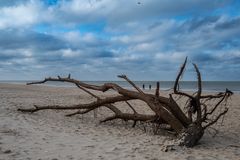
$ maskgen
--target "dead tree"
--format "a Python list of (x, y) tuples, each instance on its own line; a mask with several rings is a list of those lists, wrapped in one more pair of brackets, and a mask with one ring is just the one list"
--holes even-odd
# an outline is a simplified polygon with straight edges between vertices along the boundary
[[(197, 84), (198, 88), (196, 93), (190, 94), (179, 89), (180, 79), (183, 74), (187, 62), (187, 58), (186, 58), (179, 72), (175, 81), (172, 93), (167, 97), (161, 96), (159, 93), (159, 84), (157, 87), (155, 94), (144, 93), (143, 91), (124, 75), (117, 76), (120, 78), (124, 79), (134, 87), (137, 91), (125, 89), (114, 83), (106, 83), (102, 85), (94, 85), (85, 83), (74, 79), (69, 76), (65, 78), (58, 76), (58, 78), (46, 78), (42, 81), (28, 83), (28, 85), (35, 84), (41, 84), (50, 81), (56, 81), (73, 83), (80, 89), (96, 98), (96, 100), (90, 103), (84, 104), (81, 103), (76, 105), (66, 106), (53, 105), (43, 106), (34, 105), (34, 108), (26, 109), (18, 109), (19, 111), (32, 113), (37, 111), (50, 109), (55, 110), (76, 110), (72, 113), (66, 116), (71, 116), (79, 114), (84, 114), (94, 110), (100, 107), (105, 107), (111, 110), (115, 114), (100, 121), (102, 122), (111, 121), (116, 119), (131, 120), (134, 122), (133, 126), (135, 126), (137, 121), (148, 122), (154, 123), (159, 125), (162, 124), (168, 125), (167, 129), (170, 129), (176, 133), (180, 141), (180, 145), (183, 145), (189, 147), (196, 145), (203, 135), (205, 129), (214, 124), (224, 115), (228, 112), (228, 107), (213, 116), (213, 114), (221, 104), (229, 98), (233, 94), (230, 90), (226, 89), (226, 91), (211, 95), (202, 95), (202, 84), (201, 75), (196, 64), (193, 64), (197, 75)], [(138, 113), (128, 101), (137, 99), (145, 102), (155, 114), (151, 115), (143, 114)], [(111, 89), (115, 91), (119, 94), (117, 96), (102, 98), (99, 97), (90, 91), (91, 90), (105, 92)], [(182, 106), (176, 102), (172, 95), (182, 96), (187, 98), (186, 104), (187, 112), (185, 113)], [(124, 113), (118, 107), (113, 104), (117, 102), (125, 102), (134, 113)], [(210, 106), (206, 103), (212, 100), (217, 100), (216, 104)]]

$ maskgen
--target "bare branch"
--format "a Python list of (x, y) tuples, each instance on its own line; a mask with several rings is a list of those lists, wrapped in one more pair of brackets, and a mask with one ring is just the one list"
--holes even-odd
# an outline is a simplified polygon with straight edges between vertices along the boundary
[(214, 124), (218, 121), (220, 117), (224, 115), (228, 112), (228, 108), (224, 108), (226, 109), (222, 112), (213, 120), (205, 126), (202, 128), (205, 129)]
[(200, 98), (202, 91), (202, 84), (200, 83), (202, 83), (201, 79), (201, 75), (199, 70), (196, 64), (193, 63), (195, 70), (197, 74), (198, 85), (198, 89), (196, 97), (197, 99), (201, 99)]
[(179, 91), (179, 89), (178, 89), (180, 77), (181, 77), (185, 68), (187, 61), (187, 57), (186, 57), (184, 62), (180, 69), (180, 70), (175, 81), (174, 87), (173, 90), (174, 88), (174, 93), (179, 95), (183, 95), (188, 97), (192, 99), (194, 98), (190, 95), (184, 92)]
[(59, 75), (58, 78), (54, 78), (48, 77), (50, 78), (46, 78), (42, 81), (39, 81), (27, 83), (27, 85), (38, 84), (42, 84), (48, 81), (53, 81), (57, 82), (55, 81), (62, 82), (67, 82), (75, 84), (79, 84), (78, 85), (86, 88), (95, 90), (100, 91), (104, 91), (102, 92), (109, 90), (103, 85), (104, 86), (91, 85), (77, 80), (68, 78), (61, 78)]
[(186, 118), (188, 117), (186, 116), (178, 105), (173, 98), (171, 94), (169, 94), (169, 103), (168, 105), (171, 112), (175, 117), (181, 121), (184, 126), (186, 126), (190, 124), (191, 123), (190, 119)]
[[(139, 99), (143, 100), (146, 98), (143, 95), (138, 93), (139, 92), (132, 91), (125, 89), (124, 89), (118, 85), (113, 83), (106, 83), (103, 85), (99, 86), (95, 85), (91, 85), (74, 79), (64, 78), (53, 78), (49, 77), (44, 79), (46, 80), (40, 81), (35, 82), (27, 83), (27, 85), (36, 84), (40, 84), (44, 83), (48, 81), (52, 81), (65, 82), (72, 83), (78, 86), (84, 87), (85, 88), (104, 92), (110, 89), (112, 89), (125, 96)], [(145, 93), (144, 95), (146, 95)]]
[(134, 122), (139, 121), (151, 121), (149, 120), (154, 121), (152, 120), (156, 119), (156, 115), (151, 115), (139, 114), (136, 112), (132, 114), (128, 113), (124, 113), (122, 112), (116, 107), (112, 105), (106, 105), (105, 107), (109, 108), (109, 109), (115, 113), (115, 115), (113, 116), (108, 117), (105, 119), (100, 122), (102, 122), (111, 121), (109, 120), (117, 119), (121, 119), (126, 121), (131, 120), (136, 121)]
[(131, 104), (127, 101), (125, 101), (130, 108), (132, 109), (135, 114), (137, 114), (137, 112)]
[(108, 97), (104, 99), (98, 100), (91, 103), (85, 104), (81, 104), (69, 106), (50, 105), (46, 106), (36, 106), (35, 104), (35, 108), (25, 109), (18, 109), (18, 111), (27, 112), (32, 112), (30, 113), (36, 112), (42, 110), (50, 109), (55, 110), (66, 110), (83, 109), (88, 109), (93, 108), (93, 109), (98, 107), (101, 106), (108, 104), (117, 102), (122, 101), (126, 101), (132, 99), (132, 98), (121, 96), (117, 96), (115, 97)]
[(99, 122), (101, 123), (109, 121), (116, 119), (117, 119), (116, 115), (112, 116), (111, 116), (104, 119)]
[(125, 75), (118, 75), (118, 77), (123, 79), (130, 83), (139, 93), (144, 94), (146, 94), (138, 87)]
[(209, 99), (220, 98), (224, 97), (227, 92), (228, 97), (229, 96), (230, 96), (234, 94), (232, 91), (226, 88), (226, 91), (225, 92), (221, 92), (215, 95), (204, 95), (199, 98), (204, 99)]
[(200, 104), (204, 107), (202, 111), (203, 112), (202, 116), (203, 115), (204, 118), (205, 116), (204, 121), (206, 119), (207, 113), (207, 105), (203, 103)]
[(76, 86), (90, 95), (95, 98), (99, 99), (101, 98), (97, 96), (91, 92), (86, 89), (82, 87), (78, 84), (76, 84)]
[(96, 108), (91, 108), (84, 110), (85, 111), (79, 110), (76, 112), (70, 114), (64, 115), (68, 117), (69, 117), (79, 114), (85, 114), (95, 109)]
[(208, 99), (221, 98), (225, 95), (225, 92), (221, 92), (215, 95), (203, 95), (199, 98), (202, 99)]
[(210, 112), (207, 112), (206, 115), (209, 115), (213, 113), (222, 102), (223, 102), (227, 95), (227, 92), (225, 92), (225, 94), (217, 103), (216, 105), (215, 103), (215, 105)]
[(157, 98), (160, 94), (160, 83), (159, 82), (155, 83), (158, 85), (156, 85), (156, 89), (155, 96), (157, 96)]
[(195, 102), (194, 105), (191, 106), (194, 107), (197, 113), (197, 117), (196, 122), (202, 123), (201, 122), (202, 116), (202, 112), (200, 100), (201, 95), (202, 91), (202, 86), (201, 75), (199, 70), (196, 64), (193, 63), (193, 65), (197, 74), (197, 78), (198, 90), (197, 89), (196, 96), (195, 95), (194, 99), (192, 99), (192, 102)]

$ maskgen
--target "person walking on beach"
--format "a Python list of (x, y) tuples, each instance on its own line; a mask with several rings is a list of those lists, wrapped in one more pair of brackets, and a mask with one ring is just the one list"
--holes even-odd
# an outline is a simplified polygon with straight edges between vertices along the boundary
[(142, 87), (144, 91), (145, 88), (145, 85), (143, 83)]
[(151, 85), (149, 85), (149, 90), (151, 90)]

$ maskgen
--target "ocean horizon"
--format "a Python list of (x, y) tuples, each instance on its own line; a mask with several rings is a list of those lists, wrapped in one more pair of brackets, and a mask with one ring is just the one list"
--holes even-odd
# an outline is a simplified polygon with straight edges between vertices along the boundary
[[(232, 91), (235, 92), (240, 93), (240, 81), (202, 81), (202, 90), (206, 92), (224, 92), (227, 88)], [(82, 81), (84, 82), (97, 85), (101, 85), (105, 83), (115, 83), (119, 85), (124, 88), (132, 88), (132, 87), (128, 82), (124, 81)], [(195, 91), (197, 88), (197, 82), (195, 81), (181, 81), (180, 84), (180, 89), (186, 91)], [(158, 81), (133, 81), (138, 87), (143, 88), (143, 84), (145, 89), (146, 90), (155, 89), (156, 87), (156, 82)], [(73, 84), (65, 82), (49, 82), (40, 85), (44, 85), (56, 87), (76, 87)], [(159, 81), (160, 83), (160, 90), (168, 90), (172, 88), (173, 88), (174, 82), (175, 81)], [(33, 82), (37, 80), (0, 80), (0, 83), (17, 84), (25, 84), (28, 82)]]

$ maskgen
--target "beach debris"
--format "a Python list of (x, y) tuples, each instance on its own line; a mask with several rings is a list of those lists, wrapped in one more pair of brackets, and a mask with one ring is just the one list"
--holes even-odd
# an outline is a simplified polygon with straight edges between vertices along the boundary
[(166, 152), (175, 150), (174, 145), (163, 145), (161, 149), (161, 151)]
[(12, 153), (13, 152), (9, 149), (2, 152), (6, 154)]
[[(196, 74), (197, 80), (197, 90), (195, 93), (185, 92), (180, 89), (180, 80), (183, 76), (187, 62), (187, 58), (186, 58), (180, 69), (175, 81), (172, 92), (167, 96), (160, 95), (160, 85), (158, 82), (155, 94), (146, 93), (137, 86), (125, 75), (119, 75), (118, 77), (126, 81), (133, 86), (136, 91), (123, 88), (115, 83), (106, 83), (102, 85), (96, 85), (90, 84), (71, 78), (70, 73), (67, 77), (47, 78), (41, 81), (27, 83), (27, 85), (37, 84), (41, 84), (49, 81), (66, 82), (74, 84), (80, 89), (96, 99), (92, 102), (84, 104), (80, 103), (76, 105), (65, 106), (53, 105), (40, 106), (35, 104), (33, 108), (25, 109), (19, 107), (18, 111), (33, 113), (42, 110), (74, 110), (74, 112), (67, 115), (68, 117), (80, 114), (85, 114), (91, 111), (94, 111), (101, 107), (105, 107), (112, 111), (114, 114), (100, 121), (101, 123), (117, 119), (121, 119), (125, 121), (133, 121), (133, 128), (139, 122), (147, 124), (152, 123), (154, 127), (165, 130), (172, 133), (173, 131), (177, 135), (179, 144), (184, 146), (191, 147), (195, 146), (202, 137), (206, 129), (213, 125), (228, 112), (228, 109), (226, 103), (229, 97), (234, 93), (227, 89), (225, 90), (227, 91), (214, 94), (202, 95), (202, 81), (200, 72), (196, 64), (193, 64)], [(148, 106), (155, 114), (146, 114), (138, 113), (131, 103), (132, 100), (140, 100), (146, 103)], [(112, 90), (118, 93), (118, 95), (101, 98), (90, 90), (105, 92)], [(119, 109), (116, 102), (124, 102), (132, 112), (124, 112)], [(184, 97), (185, 105), (178, 104), (178, 100)], [(168, 146), (165, 151), (169, 150)], [(157, 133), (157, 129), (153, 130)]]

